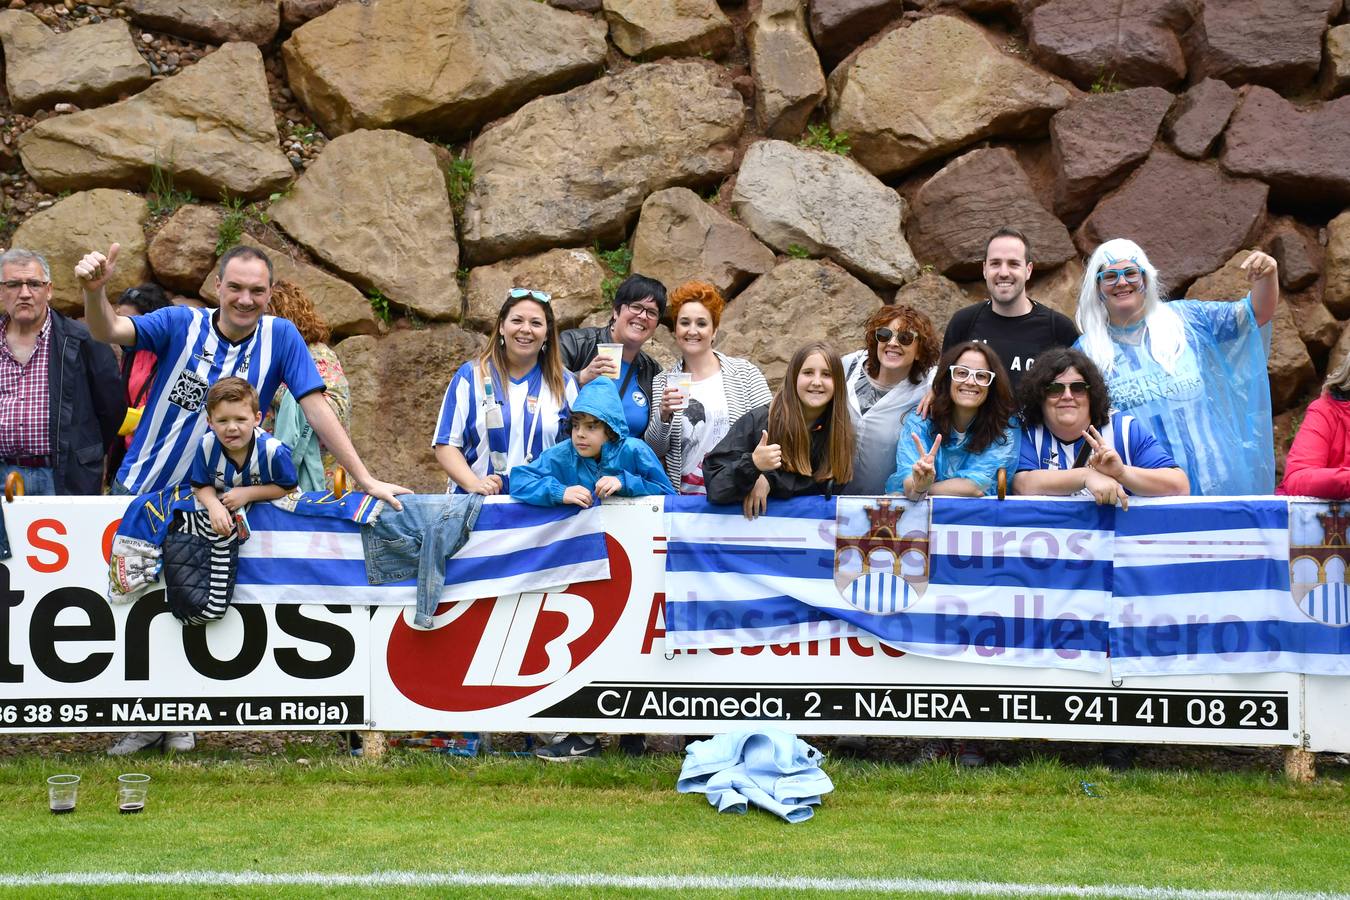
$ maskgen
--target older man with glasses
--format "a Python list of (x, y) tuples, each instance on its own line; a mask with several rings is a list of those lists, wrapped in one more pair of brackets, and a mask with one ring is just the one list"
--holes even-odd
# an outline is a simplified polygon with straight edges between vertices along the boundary
[(70, 319), (49, 306), (52, 292), (50, 267), (42, 255), (16, 247), (0, 255), (0, 400), (0, 481), (17, 471), (23, 478), (26, 493), (43, 495), (100, 494), (105, 457), (127, 412), (117, 362), (111, 348), (93, 339), (85, 325)]

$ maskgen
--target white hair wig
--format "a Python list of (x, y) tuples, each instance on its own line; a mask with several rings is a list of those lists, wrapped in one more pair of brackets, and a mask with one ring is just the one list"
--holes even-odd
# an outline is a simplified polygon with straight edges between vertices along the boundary
[(1128, 261), (1138, 265), (1144, 273), (1144, 323), (1152, 357), (1167, 373), (1172, 374), (1185, 346), (1184, 326), (1180, 316), (1161, 300), (1162, 286), (1158, 272), (1138, 245), (1127, 239), (1117, 238), (1105, 242), (1098, 246), (1088, 261), (1078, 300), (1076, 320), (1083, 337), (1083, 350), (1108, 377), (1114, 368), (1114, 343), (1108, 330), (1109, 316), (1097, 276), (1106, 266)]

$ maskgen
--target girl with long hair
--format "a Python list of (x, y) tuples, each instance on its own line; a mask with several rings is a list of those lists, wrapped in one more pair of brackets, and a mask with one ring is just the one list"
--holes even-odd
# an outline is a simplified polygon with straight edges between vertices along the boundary
[(1083, 333), (1075, 346), (1091, 358), (1104, 375), (1115, 407), (1140, 419), (1187, 474), (1194, 495), (1269, 495), (1274, 488), (1273, 432), (1263, 328), (1273, 317), (1279, 293), (1277, 262), (1262, 251), (1252, 251), (1241, 265), (1252, 287), (1248, 296), (1234, 302), (1183, 300), (1167, 302), (1161, 275), (1136, 242), (1117, 238), (1099, 245), (1088, 261), (1078, 301), (1077, 322)]
[(996, 353), (979, 341), (964, 341), (948, 349), (939, 360), (933, 383), (933, 399), (927, 419), (912, 411), (903, 421), (896, 449), (896, 470), (886, 482), (887, 493), (903, 493), (913, 501), (931, 495), (978, 497), (995, 492), (997, 471), (1002, 468), (1011, 474), (1018, 452), (1018, 432), (1012, 419), (1015, 407), (1007, 371)]
[(852, 479), (855, 435), (848, 409), (842, 364), (838, 354), (824, 342), (812, 342), (798, 349), (792, 357), (779, 392), (769, 404), (757, 407), (740, 418), (721, 442), (703, 460), (705, 484), (710, 502), (723, 504), (741, 501), (747, 518), (753, 519), (764, 511), (767, 497), (785, 498), (809, 494), (831, 494)]
[(575, 377), (563, 368), (558, 331), (548, 292), (519, 287), (510, 290), (499, 312), (489, 343), (478, 357), (461, 365), (447, 388), (433, 441), (436, 459), (448, 475), (452, 491), (490, 495), (507, 492), (510, 468), (531, 461), (558, 441), (578, 391)]

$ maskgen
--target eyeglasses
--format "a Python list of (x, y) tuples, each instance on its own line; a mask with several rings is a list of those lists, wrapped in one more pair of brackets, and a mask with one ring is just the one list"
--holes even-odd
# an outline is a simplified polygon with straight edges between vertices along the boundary
[(1044, 389), (1044, 397), (1048, 400), (1057, 398), (1069, 393), (1076, 397), (1081, 397), (1087, 395), (1090, 385), (1084, 381), (1061, 382), (1055, 381), (1046, 385)]
[(19, 291), (26, 285), (30, 291), (35, 292), (50, 284), (50, 281), (29, 279), (27, 280), (7, 280), (0, 282), (0, 286), (9, 291)]
[(888, 344), (893, 338), (897, 340), (901, 346), (907, 347), (913, 344), (917, 337), (917, 333), (911, 330), (907, 331), (897, 332), (885, 327), (875, 329), (874, 334), (878, 344)]
[(551, 294), (541, 291), (525, 288), (513, 288), (508, 291), (508, 299), (515, 300), (529, 298), (544, 304), (549, 304), (551, 301)]
[(978, 386), (990, 386), (995, 378), (995, 372), (982, 369), (973, 369), (958, 365), (950, 365), (949, 371), (952, 381), (959, 383), (972, 382)]
[(629, 304), (628, 307), (635, 317), (643, 317), (654, 320), (660, 317), (660, 313), (657, 307), (634, 304)]
[(1144, 276), (1143, 270), (1135, 265), (1122, 269), (1106, 269), (1098, 272), (1096, 278), (1102, 284), (1108, 287), (1114, 286), (1122, 279), (1127, 283), (1133, 285), (1143, 284)]

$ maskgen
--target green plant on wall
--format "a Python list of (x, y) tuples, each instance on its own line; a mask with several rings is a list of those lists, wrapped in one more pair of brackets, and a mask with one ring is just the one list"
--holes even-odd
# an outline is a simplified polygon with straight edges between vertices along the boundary
[(377, 287), (368, 292), (367, 297), (373, 312), (378, 319), (386, 325), (390, 324), (392, 316), (388, 299), (382, 293)]
[(148, 208), (152, 215), (170, 215), (186, 204), (191, 203), (196, 199), (190, 191), (176, 189), (171, 167), (162, 166), (157, 159), (151, 166), (147, 195)]
[(827, 124), (823, 123), (808, 125), (806, 136), (799, 140), (798, 145), (803, 147), (819, 149), (847, 157), (851, 151), (848, 134), (844, 132), (834, 133)]
[(474, 164), (472, 159), (463, 153), (452, 158), (445, 171), (446, 186), (450, 201), (457, 221), (462, 218), (466, 199), (473, 186), (474, 180)]
[(224, 213), (218, 227), (218, 238), (215, 249), (216, 255), (220, 256), (241, 242), (248, 214), (242, 197), (230, 196), (227, 192), (222, 194), (221, 203)]
[(607, 272), (602, 281), (602, 294), (607, 302), (612, 303), (614, 297), (618, 287), (630, 273), (632, 260), (632, 250), (624, 244), (609, 251), (602, 250), (598, 243), (595, 248), (596, 255)]
[(796, 244), (790, 244), (786, 249), (786, 255), (794, 259), (806, 259), (810, 258), (810, 252), (805, 248)]

